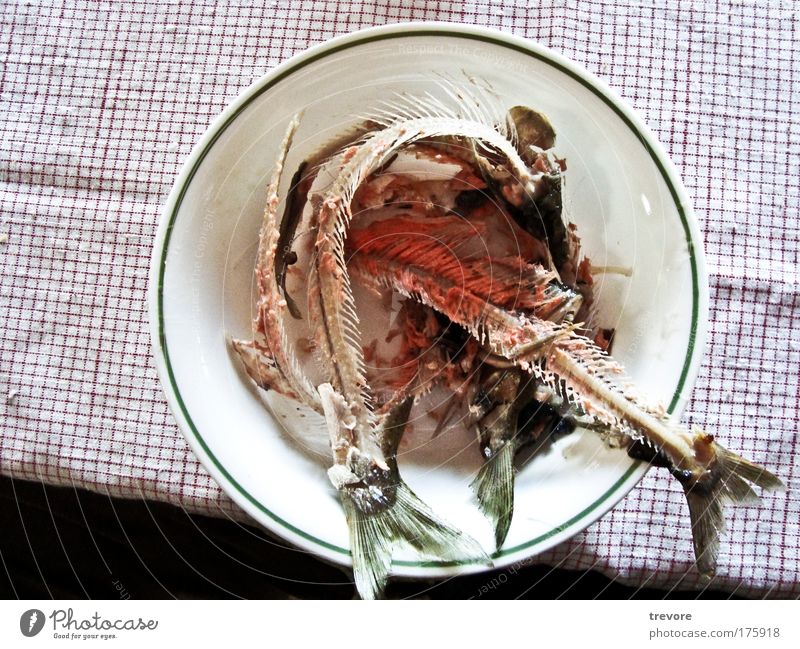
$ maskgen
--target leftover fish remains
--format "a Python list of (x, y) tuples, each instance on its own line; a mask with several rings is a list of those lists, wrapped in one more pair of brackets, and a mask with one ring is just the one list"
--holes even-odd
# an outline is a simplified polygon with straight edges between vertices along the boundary
[[(459, 416), (475, 430), (484, 464), (472, 483), (478, 506), (494, 526), (497, 549), (504, 544), (514, 509), (514, 458), (522, 448), (555, 431), (585, 426), (651, 464), (667, 468), (686, 491), (698, 571), (713, 574), (723, 525), (723, 505), (758, 501), (750, 484), (771, 490), (783, 485), (772, 473), (721, 447), (710, 433), (685, 427), (670, 417), (662, 404), (641, 393), (607, 351), (614, 333), (594, 323), (591, 266), (581, 255), (576, 229), (563, 218), (561, 195), (565, 162), (554, 155), (555, 133), (548, 119), (533, 109), (517, 106), (504, 113), (485, 89), (443, 82), (440, 93), (385, 102), (349, 133), (305, 161), (295, 173), (285, 197), (278, 193), (285, 163), (300, 117), (294, 118), (286, 131), (269, 185), (255, 272), (259, 298), (251, 340), (232, 340), (250, 378), (262, 389), (273, 391), (320, 415), (330, 439), (329, 478), (339, 495), (348, 524), (355, 582), (363, 599), (381, 596), (397, 544), (408, 544), (424, 558), (491, 563), (482, 546), (435, 514), (402, 480), (395, 457), (413, 407), (432, 390), (446, 390), (449, 398), (436, 414), (442, 428)], [(394, 327), (369, 343), (364, 331), (370, 312), (394, 310)]]

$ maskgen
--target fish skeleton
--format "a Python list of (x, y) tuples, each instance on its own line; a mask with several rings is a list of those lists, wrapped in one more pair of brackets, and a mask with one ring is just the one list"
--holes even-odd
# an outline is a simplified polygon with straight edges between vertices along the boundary
[(345, 338), (339, 338), (338, 357), (329, 352), (330, 381), (313, 385), (301, 367), (286, 330), (285, 319), (295, 316), (284, 294), (285, 287), (278, 256), (281, 227), (277, 215), (279, 201), (277, 193), (285, 160), (300, 118), (294, 117), (287, 130), (267, 193), (267, 203), (262, 222), (256, 268), (259, 297), (251, 341), (236, 339), (231, 342), (251, 379), (260, 387), (297, 401), (324, 416), (331, 442), (333, 464), (327, 474), (338, 491), (347, 517), (356, 586), (362, 598), (375, 598), (381, 594), (385, 586), (395, 545), (402, 541), (426, 557), (489, 562), (485, 552), (473, 539), (440, 519), (400, 478), (396, 455), (413, 399), (413, 390), (406, 390), (379, 415), (367, 406), (366, 382), (359, 378), (363, 361), (361, 349), (351, 344), (354, 309), (346, 303), (344, 321), (337, 319), (338, 306), (328, 303), (328, 313), (318, 311), (325, 303), (321, 287), (314, 293), (313, 288), (323, 285), (336, 294), (348, 288), (325, 281), (312, 281), (310, 312), (318, 323), (321, 341), (330, 341), (327, 327), (337, 326), (346, 328)]
[[(771, 472), (722, 447), (713, 436), (699, 429), (688, 430), (668, 415), (664, 405), (641, 394), (619, 364), (591, 340), (582, 335), (568, 317), (550, 317), (537, 310), (537, 304), (503, 304), (501, 289), (479, 291), (480, 278), (471, 277), (469, 264), (457, 263), (445, 251), (456, 244), (445, 236), (427, 242), (379, 240), (377, 228), (372, 237), (379, 254), (357, 256), (350, 271), (365, 284), (387, 287), (436, 310), (463, 327), (496, 355), (508, 358), (571, 408), (576, 417), (588, 418), (594, 426), (651, 452), (649, 461), (667, 467), (683, 487), (689, 508), (697, 567), (702, 574), (714, 574), (721, 532), (724, 528), (723, 505), (759, 501), (750, 484), (769, 490), (782, 489), (784, 484)], [(545, 220), (543, 230), (562, 233), (551, 242), (551, 264), (557, 258), (562, 265), (568, 262), (570, 244), (566, 227), (552, 227), (553, 209)], [(530, 168), (517, 185), (529, 189), (529, 197), (516, 200), (517, 206), (529, 212), (537, 194)], [(538, 296), (543, 307), (547, 303), (526, 278), (531, 275), (543, 277), (547, 269), (535, 266), (526, 274), (520, 272), (519, 279), (535, 303)], [(502, 271), (510, 260), (484, 259), (487, 276), (504, 286)], [(510, 413), (520, 410), (515, 399), (502, 399), (499, 414), (506, 430), (512, 429)], [(486, 505), (485, 491), (492, 480), (478, 480), (476, 485), (479, 501)], [(499, 517), (497, 532), (498, 546), (503, 540), (507, 518)], [(503, 456), (504, 469), (494, 474), (508, 477), (510, 451)], [(509, 155), (506, 169), (517, 170), (518, 161)], [(507, 155), (506, 149), (492, 147), (495, 158)], [(520, 125), (520, 110), (508, 118)], [(494, 195), (500, 201), (510, 193), (501, 190)], [(449, 272), (456, 268), (464, 274), (460, 279)], [(500, 384), (509, 384), (514, 373), (506, 376)], [(403, 128), (404, 118), (394, 128)], [(406, 222), (404, 230), (415, 231)], [(563, 315), (576, 313), (570, 308)], [(461, 133), (468, 138), (480, 137)]]
[[(327, 473), (341, 500), (347, 518), (356, 587), (363, 598), (379, 597), (385, 585), (395, 545), (404, 542), (425, 556), (463, 560), (488, 561), (480, 545), (436, 516), (401, 479), (395, 458), (418, 385), (399, 385), (385, 407), (378, 407), (366, 373), (358, 312), (350, 278), (372, 289), (393, 291), (436, 312), (467, 332), (482, 349), (481, 359), (502, 369), (473, 373), (490, 406), (474, 412), (487, 462), (473, 484), (480, 506), (494, 524), (497, 547), (503, 544), (513, 512), (513, 464), (520, 413), (527, 404), (542, 399), (543, 391), (561, 407), (557, 414), (626, 440), (634, 454), (671, 471), (683, 486), (689, 506), (698, 570), (707, 575), (714, 571), (723, 524), (722, 504), (758, 500), (749, 483), (770, 490), (783, 486), (774, 474), (721, 447), (707, 432), (685, 429), (668, 415), (663, 405), (640, 394), (617, 361), (585, 336), (575, 318), (585, 300), (576, 283), (578, 275), (575, 231), (561, 221), (559, 176), (547, 153), (556, 136), (546, 117), (517, 106), (503, 119), (481, 107), (482, 98), (452, 84), (442, 84), (445, 100), (429, 95), (385, 103), (368, 117), (357, 138), (328, 158), (336, 174), (325, 190), (315, 194), (307, 181), (300, 192), (311, 196), (314, 236), (308, 274), (308, 315), (326, 379), (314, 383), (303, 371), (286, 332), (285, 318), (300, 316), (285, 292), (285, 268), (295, 260), (286, 245), (299, 217), (298, 196), (291, 198), (289, 226), (278, 221), (278, 185), (298, 119), (289, 125), (269, 187), (256, 267), (259, 301), (251, 341), (232, 341), (250, 376), (261, 388), (275, 390), (324, 416), (331, 444), (332, 466)], [(391, 166), (399, 153), (425, 142), (446, 152), (476, 179), (482, 178), (500, 213), (548, 245), (536, 261), (513, 255), (457, 255), (468, 234), (464, 220), (427, 203), (428, 215), (413, 210), (367, 225), (353, 224), (353, 205), (361, 188), (370, 185), (370, 202), (392, 183)]]
[[(713, 574), (723, 522), (722, 506), (725, 502), (744, 503), (758, 501), (748, 483), (767, 489), (779, 489), (783, 485), (775, 475), (720, 446), (711, 435), (699, 430), (689, 431), (671, 418), (663, 405), (640, 394), (619, 364), (592, 341), (578, 333), (574, 324), (544, 320), (537, 316), (535, 306), (513, 311), (492, 301), (499, 292), (478, 292), (474, 281), (448, 282), (451, 259), (423, 254), (410, 243), (381, 247), (380, 264), (367, 256), (354, 258), (350, 271), (362, 282), (391, 289), (433, 308), (471, 333), (495, 354), (507, 358), (573, 407), (579, 416), (585, 416), (630, 441), (641, 441), (653, 449), (683, 486), (689, 506), (698, 568), (704, 574)], [(492, 471), (508, 477), (513, 453), (510, 448), (496, 461), (504, 467), (493, 466)], [(481, 491), (489, 488), (490, 480), (476, 483)], [(510, 509), (510, 496), (504, 496), (505, 508)], [(425, 249), (435, 251), (436, 243), (428, 243)], [(481, 492), (478, 499), (488, 503), (489, 498)], [(405, 256), (413, 257), (413, 264), (401, 259)], [(502, 541), (504, 533), (497, 532), (497, 540)], [(498, 518), (504, 526), (508, 516)], [(510, 408), (515, 399), (505, 399)]]

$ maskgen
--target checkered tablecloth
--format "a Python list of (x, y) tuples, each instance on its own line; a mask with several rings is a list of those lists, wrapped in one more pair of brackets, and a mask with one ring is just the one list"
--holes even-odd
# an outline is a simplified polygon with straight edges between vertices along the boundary
[[(196, 512), (237, 518), (243, 515), (201, 467), (179, 433), (161, 391), (152, 360), (146, 301), (148, 265), (160, 211), (182, 161), (213, 118), (250, 83), (288, 57), (328, 38), (369, 26), (401, 21), (440, 20), (490, 26), (531, 39), (569, 57), (604, 79), (634, 106), (668, 150), (691, 194), (706, 242), (711, 298), (708, 351), (688, 411), (688, 420), (706, 425), (747, 457), (776, 469), (791, 490), (766, 498), (763, 507), (729, 510), (729, 526), (713, 587), (753, 597), (800, 595), (797, 468), (800, 331), (798, 313), (798, 177), (800, 173), (800, 10), (791, 2), (668, 3), (660, 0), (633, 2), (272, 2), (84, 2), (1, 2), (0, 74), (0, 471), (9, 476), (88, 488), (112, 495), (168, 501)], [(667, 588), (705, 588), (691, 572), (690, 530), (682, 492), (669, 476), (653, 470), (635, 490), (597, 524), (537, 560), (568, 568), (595, 568), (628, 584)]]

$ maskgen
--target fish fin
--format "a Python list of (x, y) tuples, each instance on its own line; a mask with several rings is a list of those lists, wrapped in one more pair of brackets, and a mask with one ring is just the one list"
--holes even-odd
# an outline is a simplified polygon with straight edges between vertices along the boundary
[(745, 480), (769, 491), (784, 490), (786, 485), (776, 476), (766, 469), (745, 459), (721, 446), (717, 445), (717, 461), (722, 464), (722, 469), (726, 475), (734, 476), (740, 480)]
[(500, 549), (505, 541), (513, 515), (515, 471), (513, 464), (517, 445), (513, 442), (508, 442), (497, 452), (483, 464), (476, 477), (470, 485), (474, 492), (481, 510), (494, 526), (495, 532), (496, 549)]
[(691, 487), (685, 489), (686, 497), (689, 508), (691, 522), (693, 543), (697, 570), (706, 577), (711, 577), (715, 574), (720, 541), (720, 537), (724, 530), (724, 516), (720, 499), (711, 494), (696, 492)]
[(393, 503), (379, 511), (364, 512), (346, 489), (339, 491), (348, 523), (355, 584), (362, 599), (374, 599), (381, 596), (391, 567), (393, 550), (398, 543), (406, 543), (424, 557), (447, 561), (492, 563), (476, 540), (442, 520), (401, 480), (397, 485)]
[(492, 129), (516, 146), (517, 142), (516, 133), (506, 118), (504, 105), (497, 99), (496, 93), (489, 88), (482, 86), (474, 79), (466, 78), (464, 82), (439, 74), (434, 80), (436, 87), (435, 92), (410, 95), (405, 93), (395, 92), (389, 98), (376, 102), (374, 107), (367, 113), (359, 117), (371, 123), (377, 123), (385, 129), (400, 121), (424, 119), (456, 120), (468, 120)]
[(395, 476), (400, 477), (397, 465), (397, 454), (414, 401), (414, 396), (406, 396), (390, 409), (381, 425), (382, 430), (380, 447), (388, 466)]
[(720, 538), (725, 528), (723, 509), (724, 504), (756, 504), (760, 502), (759, 496), (754, 492), (749, 483), (768, 490), (777, 490), (785, 488), (780, 479), (767, 470), (714, 443), (715, 460), (708, 474), (701, 480), (682, 479), (681, 475), (675, 473), (683, 485), (689, 507), (697, 569), (702, 574), (709, 577), (715, 574)]
[(229, 343), (232, 349), (237, 353), (248, 376), (258, 387), (266, 391), (274, 391), (290, 399), (299, 400), (300, 398), (292, 385), (276, 362), (269, 350), (255, 341), (248, 341), (237, 339), (229, 339)]

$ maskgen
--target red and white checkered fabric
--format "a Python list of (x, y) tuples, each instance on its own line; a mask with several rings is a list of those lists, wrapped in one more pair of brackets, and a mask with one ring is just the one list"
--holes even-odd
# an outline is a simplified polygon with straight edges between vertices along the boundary
[[(576, 2), (298, 2), (218, 3), (213, 0), (175, 3), (50, 1), (2, 3), (0, 58), (0, 236), (2, 275), (0, 279), (0, 471), (9, 476), (84, 487), (117, 496), (160, 499), (206, 514), (242, 516), (191, 454), (168, 410), (152, 363), (146, 304), (148, 264), (160, 210), (182, 161), (215, 115), (255, 79), (286, 58), (328, 38), (368, 26), (408, 20), (441, 20), (492, 26), (539, 42), (573, 59), (606, 80), (637, 109), (667, 149), (683, 176), (704, 232), (711, 279), (710, 343), (688, 412), (688, 420), (707, 425), (751, 459), (775, 468), (788, 485), (795, 486), (800, 362), (800, 316), (798, 312), (798, 176), (800, 172), (800, 21), (793, 3), (707, 2), (668, 7), (663, 0), (626, 3)], [(703, 588), (694, 576), (683, 577), (691, 564), (690, 532), (682, 492), (665, 472), (651, 472), (637, 489), (597, 524), (539, 559), (567, 568), (594, 568), (625, 583), (651, 587)], [(729, 527), (714, 587), (752, 596), (799, 596), (800, 497), (791, 491), (766, 498), (763, 507), (730, 510)]]

